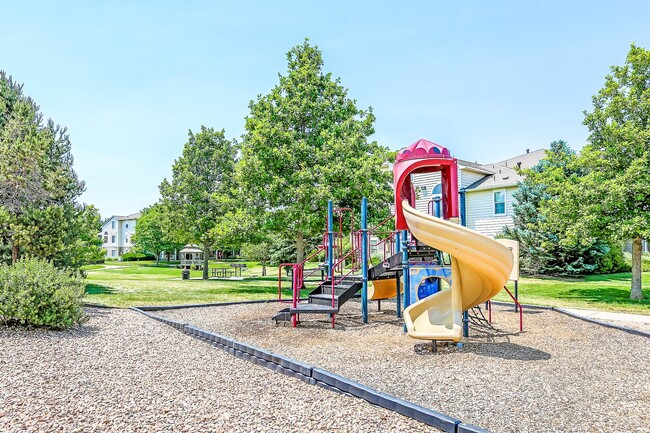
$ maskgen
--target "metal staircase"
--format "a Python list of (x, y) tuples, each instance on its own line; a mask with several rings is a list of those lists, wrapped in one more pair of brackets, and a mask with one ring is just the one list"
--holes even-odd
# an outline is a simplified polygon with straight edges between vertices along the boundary
[[(362, 287), (362, 281), (360, 276), (348, 276), (335, 281), (333, 286), (331, 279), (323, 282), (310, 293), (306, 302), (297, 303), (295, 307), (291, 307), (283, 309), (271, 318), (277, 323), (281, 321), (290, 321), (293, 314), (337, 314), (341, 306), (359, 292)], [(332, 290), (335, 291), (332, 297)]]

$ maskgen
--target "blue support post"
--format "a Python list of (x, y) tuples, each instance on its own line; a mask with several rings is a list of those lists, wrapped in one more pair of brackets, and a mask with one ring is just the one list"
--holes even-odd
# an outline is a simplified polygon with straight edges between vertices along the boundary
[(463, 187), (460, 191), (459, 195), (460, 199), (460, 222), (462, 226), (466, 226), (467, 225), (466, 216), (466, 191)]
[(367, 291), (368, 287), (368, 240), (367, 217), (367, 200), (364, 196), (362, 200), (361, 209), (361, 226), (362, 238), (361, 242), (362, 278), (362, 309), (363, 323), (368, 324), (368, 295)]
[(328, 203), (327, 231), (328, 240), (327, 251), (328, 274), (329, 274), (330, 281), (334, 281), (333, 256), (333, 241), (334, 243), (333, 234), (333, 204), (331, 200)]
[[(404, 296), (404, 310), (410, 305), (410, 276), (409, 265), (408, 242), (407, 231), (403, 230), (401, 238), (402, 252), (402, 261)], [(406, 332), (406, 326), (404, 323), (404, 332)]]
[(395, 236), (396, 242), (396, 251), (394, 252), (399, 253), (401, 250), (401, 233), (398, 231)]
[(440, 218), (442, 214), (441, 207), (441, 197), (436, 197), (435, 199), (434, 197), (435, 208), (435, 212), (434, 212), (436, 217)]

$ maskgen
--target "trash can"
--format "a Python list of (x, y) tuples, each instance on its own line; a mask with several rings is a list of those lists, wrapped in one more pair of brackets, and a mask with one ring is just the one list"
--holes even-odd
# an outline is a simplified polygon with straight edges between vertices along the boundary
[(190, 278), (190, 271), (189, 269), (185, 269), (183, 270), (182, 271), (182, 280), (189, 280)]

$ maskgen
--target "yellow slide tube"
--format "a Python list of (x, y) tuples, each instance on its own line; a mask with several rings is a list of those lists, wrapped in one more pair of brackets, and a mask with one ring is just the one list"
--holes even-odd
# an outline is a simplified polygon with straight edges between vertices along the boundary
[(513, 266), (513, 256), (509, 249), (495, 240), (460, 225), (419, 212), (403, 201), (403, 210), (407, 224), (413, 236), (425, 244), (441, 251), (449, 253), (452, 257), (452, 284), (450, 289), (444, 290), (417, 302), (405, 309), (404, 318), (408, 333), (412, 338), (421, 339), (459, 342), (462, 338), (462, 312), (486, 301), (498, 294), (508, 279)]

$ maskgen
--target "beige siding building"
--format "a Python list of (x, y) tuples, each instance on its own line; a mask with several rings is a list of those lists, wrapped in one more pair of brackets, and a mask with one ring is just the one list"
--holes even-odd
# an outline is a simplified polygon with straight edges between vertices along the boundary
[(125, 216), (119, 216), (115, 215), (105, 222), (99, 235), (103, 242), (102, 247), (105, 250), (107, 258), (119, 258), (125, 253), (129, 252), (133, 246), (132, 237), (135, 232), (136, 222), (142, 213), (138, 212), (133, 214)]
[[(490, 237), (494, 237), (502, 231), (504, 227), (513, 227), (514, 207), (513, 193), (517, 190), (517, 183), (524, 179), (517, 172), (517, 168), (530, 168), (536, 165), (545, 155), (545, 149), (539, 149), (499, 162), (488, 164), (479, 164), (458, 159), (459, 175), (459, 186), (461, 206), (464, 194), (465, 207), (465, 225), (470, 228)], [(416, 205), (419, 211), (435, 214), (435, 205), (433, 200), (439, 192), (436, 188), (440, 183), (440, 173), (413, 175), (413, 183), (417, 195)]]

